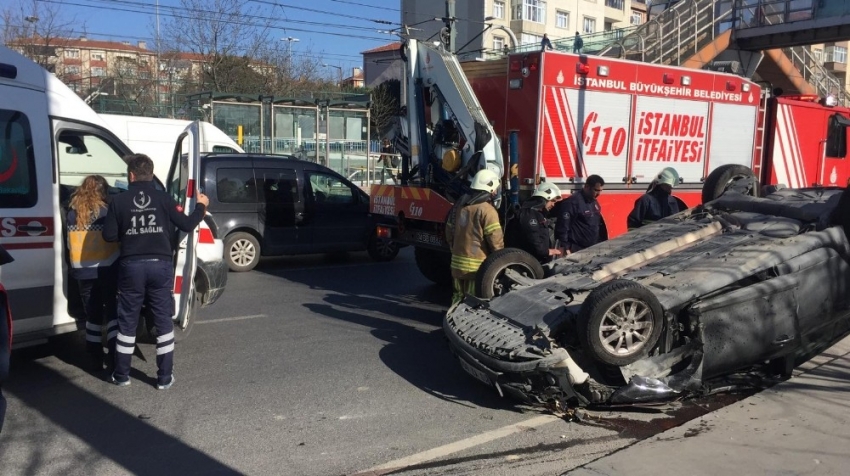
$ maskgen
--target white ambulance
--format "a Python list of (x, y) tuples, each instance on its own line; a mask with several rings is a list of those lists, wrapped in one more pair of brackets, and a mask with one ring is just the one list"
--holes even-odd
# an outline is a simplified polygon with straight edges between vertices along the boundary
[[(100, 174), (106, 178), (113, 193), (118, 193), (128, 185), (126, 165), (122, 158), (132, 151), (107, 128), (103, 120), (72, 91), (50, 73), (13, 50), (0, 46), (0, 242), (16, 260), (2, 268), (0, 278), (8, 292), (14, 323), (16, 347), (42, 342), (49, 336), (77, 329), (78, 321), (82, 316), (75, 284), (68, 277), (67, 247), (64, 238), (64, 222), (71, 193), (87, 174)], [(195, 308), (213, 303), (224, 290), (226, 275), (222, 242), (215, 237), (215, 222), (208, 216), (194, 233), (181, 235), (175, 262), (175, 322), (184, 334), (192, 327)], [(194, 208), (197, 191), (199, 136), (198, 123), (192, 123), (180, 137), (164, 187), (188, 212)]]

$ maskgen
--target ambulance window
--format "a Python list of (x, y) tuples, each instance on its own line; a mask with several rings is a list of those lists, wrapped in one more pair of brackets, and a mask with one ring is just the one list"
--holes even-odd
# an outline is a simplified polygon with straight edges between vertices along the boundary
[(37, 201), (37, 187), (32, 137), (28, 119), (22, 112), (0, 109), (0, 208), (26, 208), (33, 207)]
[(59, 173), (59, 181), (60, 185), (78, 186), (86, 176), (94, 174), (102, 175), (106, 179), (110, 186), (126, 189), (128, 185), (126, 165), (119, 150), (115, 149), (111, 143), (100, 137), (87, 132), (72, 130), (64, 130), (59, 135), (58, 141)]
[(846, 138), (847, 132), (847, 128), (850, 124), (850, 120), (843, 117), (838, 114), (834, 114), (829, 118), (828, 133), (826, 144), (826, 156), (836, 158), (846, 158), (847, 149)]

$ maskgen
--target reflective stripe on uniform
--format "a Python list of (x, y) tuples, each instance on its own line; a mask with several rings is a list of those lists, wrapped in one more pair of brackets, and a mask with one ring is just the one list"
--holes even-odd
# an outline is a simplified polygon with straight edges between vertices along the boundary
[(133, 353), (135, 346), (129, 347), (124, 346), (125, 345), (120, 345), (120, 344), (116, 346), (116, 350), (118, 353), (127, 354), (133, 354)]
[(491, 234), (495, 232), (496, 231), (501, 229), (501, 224), (498, 222), (487, 225), (484, 229), (484, 235), (486, 236)]
[(467, 272), (473, 272), (477, 271), (480, 267), (484, 260), (480, 259), (473, 258), (461, 256), (453, 255), (451, 261), (451, 268), (456, 269)]
[(157, 348), (156, 353), (157, 355), (161, 355), (169, 353), (174, 351), (174, 343), (169, 344), (169, 345)]
[(172, 331), (168, 333), (157, 337), (157, 344), (163, 343), (174, 339), (174, 332)]
[(86, 329), (91, 331), (100, 332), (102, 329), (102, 325), (89, 322), (86, 322)]
[(135, 344), (135, 336), (128, 336), (124, 335), (119, 332), (117, 335), (117, 340), (121, 343), (131, 344)]

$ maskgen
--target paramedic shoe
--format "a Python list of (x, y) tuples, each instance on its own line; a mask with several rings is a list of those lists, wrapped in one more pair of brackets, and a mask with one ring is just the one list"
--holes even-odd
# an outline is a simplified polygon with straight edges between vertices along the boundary
[(117, 379), (114, 373), (110, 375), (109, 381), (113, 384), (119, 387), (124, 387), (129, 386), (131, 382), (130, 381), (129, 377), (126, 377), (122, 379)]
[(173, 375), (170, 376), (165, 378), (158, 379), (157, 388), (159, 390), (166, 390), (171, 388), (174, 383), (175, 379)]
[(580, 393), (592, 403), (603, 403), (610, 397), (613, 392), (613, 389), (597, 382), (591, 378), (589, 376), (584, 383), (580, 384), (575, 387)]

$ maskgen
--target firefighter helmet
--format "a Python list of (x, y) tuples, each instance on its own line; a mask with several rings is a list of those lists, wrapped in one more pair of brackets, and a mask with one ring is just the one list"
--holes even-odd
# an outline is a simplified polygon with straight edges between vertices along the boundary
[(535, 191), (532, 196), (539, 197), (543, 197), (547, 201), (556, 200), (560, 200), (562, 196), (560, 189), (554, 184), (545, 182), (541, 182)]
[(482, 169), (476, 173), (472, 181), (471, 186), (472, 189), (482, 191), (486, 191), (490, 193), (494, 193), (500, 185), (500, 178), (495, 172), (489, 169)]
[(666, 167), (659, 173), (655, 180), (657, 184), (666, 184), (675, 187), (679, 182), (679, 174), (674, 168), (670, 167)]

